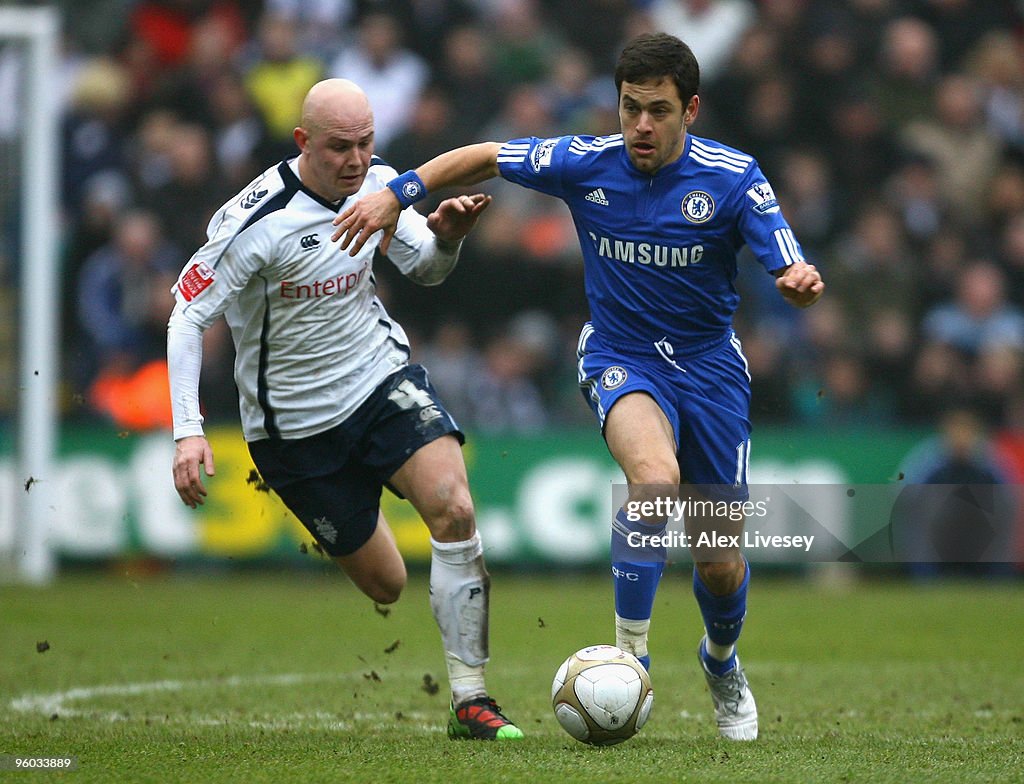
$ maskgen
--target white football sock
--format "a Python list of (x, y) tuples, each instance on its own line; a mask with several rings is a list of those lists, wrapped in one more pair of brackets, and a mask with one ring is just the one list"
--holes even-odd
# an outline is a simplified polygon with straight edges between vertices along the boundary
[(709, 638), (705, 638), (705, 649), (709, 656), (720, 661), (727, 661), (732, 655), (735, 650), (735, 644), (721, 645), (712, 642)]
[(632, 654), (637, 657), (646, 656), (648, 652), (647, 644), (650, 619), (636, 620), (623, 618), (616, 614), (615, 619), (616, 647)]
[(441, 543), (431, 538), (432, 554), (430, 578), (430, 601), (434, 616), (441, 633), (453, 702), (457, 705), (468, 700), (487, 695), (484, 680), (484, 669), (489, 656), (488, 631), (489, 603), (489, 576), (485, 568), (480, 537), (476, 532), (472, 538), (459, 542)]
[(484, 665), (474, 666), (467, 665), (452, 653), (446, 652), (445, 657), (447, 672), (452, 695), (452, 701), (455, 706), (476, 698), (486, 696), (486, 690), (484, 676)]

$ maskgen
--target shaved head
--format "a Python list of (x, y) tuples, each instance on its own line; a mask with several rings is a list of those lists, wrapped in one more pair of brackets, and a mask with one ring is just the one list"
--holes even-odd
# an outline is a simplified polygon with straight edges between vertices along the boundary
[(365, 177), (372, 157), (374, 128), (372, 111), (367, 96), (359, 86), (350, 80), (334, 78), (318, 82), (307, 93), (302, 106), (301, 125), (294, 130), (294, 138), (301, 152), (299, 160), (299, 174), (303, 184), (325, 199), (333, 203), (358, 191)]
[(372, 113), (366, 93), (355, 83), (347, 79), (334, 78), (320, 81), (311, 88), (303, 101), (301, 119), (302, 126), (309, 132), (321, 130), (325, 128), (353, 126), (365, 121), (367, 117), (372, 118)]

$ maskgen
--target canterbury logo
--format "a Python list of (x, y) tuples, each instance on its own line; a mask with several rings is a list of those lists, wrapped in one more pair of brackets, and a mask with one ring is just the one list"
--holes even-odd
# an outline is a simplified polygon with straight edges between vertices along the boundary
[(262, 190), (255, 189), (249, 192), (242, 200), (240, 204), (243, 209), (250, 209), (258, 203), (268, 192), (266, 189)]
[(317, 234), (311, 234), (302, 237), (300, 241), (301, 247), (305, 250), (307, 250), (316, 248), (321, 244)]
[(609, 202), (602, 188), (597, 188), (586, 195), (585, 200), (604, 206), (609, 206)]

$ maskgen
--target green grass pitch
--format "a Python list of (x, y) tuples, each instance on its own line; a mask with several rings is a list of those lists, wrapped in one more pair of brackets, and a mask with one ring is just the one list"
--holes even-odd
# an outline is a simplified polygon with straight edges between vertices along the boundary
[(701, 631), (686, 568), (667, 572), (655, 611), (651, 644), (656, 701), (650, 724), (629, 743), (603, 750), (576, 743), (557, 726), (548, 703), (551, 679), (562, 658), (585, 644), (612, 641), (611, 596), (606, 578), (591, 576), (532, 577), (498, 572), (493, 576), (490, 689), (529, 737), (515, 745), (450, 742), (444, 735), (448, 699), (439, 642), (430, 614), (424, 575), (414, 575), (400, 602), (380, 612), (327, 564), (288, 572), (136, 577), (129, 573), (73, 574), (46, 588), (0, 587), (0, 754), (78, 756), (78, 771), (37, 773), (31, 778), (73, 776), (75, 781), (223, 782), (623, 782), (654, 781), (733, 782), (1024, 782), (1024, 585), (1018, 582), (917, 584), (865, 579), (838, 590), (755, 573), (741, 650), (760, 708), (761, 739), (745, 745), (718, 739), (694, 650)]

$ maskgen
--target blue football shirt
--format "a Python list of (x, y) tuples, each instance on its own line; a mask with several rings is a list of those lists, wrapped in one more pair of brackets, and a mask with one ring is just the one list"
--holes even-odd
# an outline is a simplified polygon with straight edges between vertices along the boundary
[(696, 352), (727, 337), (739, 298), (734, 285), (737, 272), (737, 252), (746, 244), (769, 273), (803, 259), (801, 249), (756, 161), (752, 157), (708, 139), (687, 135), (682, 156), (651, 176), (636, 169), (628, 157), (621, 134), (606, 136), (566, 136), (544, 139), (533, 137), (510, 140), (500, 147), (497, 160), (501, 175), (507, 180), (562, 199), (571, 211), (584, 257), (585, 287), (594, 328), (610, 348), (641, 354), (656, 354), (655, 342), (668, 341), (678, 353)]

